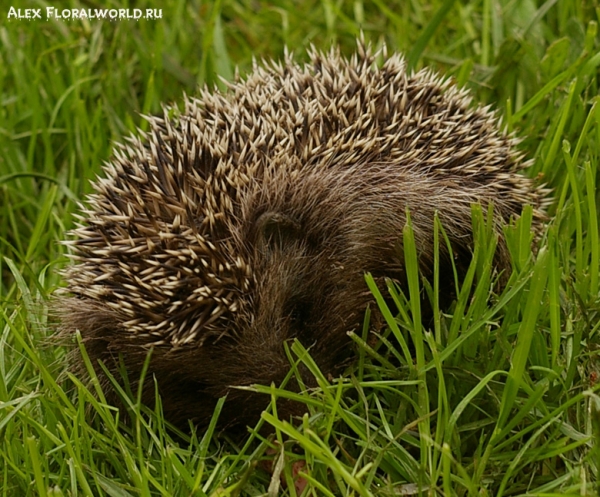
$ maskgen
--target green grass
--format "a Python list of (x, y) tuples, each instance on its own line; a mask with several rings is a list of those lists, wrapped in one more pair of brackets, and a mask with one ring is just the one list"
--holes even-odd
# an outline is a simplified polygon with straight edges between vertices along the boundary
[[(199, 1), (167, 0), (159, 5), (139, 0), (132, 7), (163, 7), (163, 20), (118, 22), (7, 21), (1, 7), (0, 48), (0, 496), (153, 495), (297, 495), (291, 476), (296, 461), (303, 461), (308, 484), (304, 495), (495, 495), (598, 495), (600, 416), (600, 329), (598, 203), (600, 139), (598, 2), (562, 0), (400, 1)], [(553, 190), (550, 222), (537, 251), (531, 251), (530, 220), (527, 215), (505, 231), (514, 263), (508, 286), (497, 296), (489, 269), (495, 243), (486, 214), (474, 210), (476, 242), (473, 262), (465, 280), (457, 283), (459, 298), (447, 312), (435, 310), (431, 324), (420, 320), (421, 290), (437, 301), (437, 279), (425, 282), (412, 270), (405, 294), (393, 285), (380, 289), (366, 276), (388, 326), (376, 342), (368, 332), (368, 310), (364, 330), (354, 335), (358, 360), (342, 379), (325, 378), (298, 343), (289, 348), (292, 363), (303, 362), (317, 378), (320, 389), (295, 395), (270, 386), (256, 387), (275, 398), (292, 395), (308, 405), (308, 414), (295, 426), (278, 419), (274, 408), (260, 420), (275, 427), (275, 438), (263, 439), (256, 429), (242, 442), (215, 435), (213, 428), (190, 437), (167, 430), (158, 405), (149, 410), (124, 392), (133, 422), (120, 424), (118, 413), (75, 377), (62, 377), (65, 350), (46, 345), (52, 330), (47, 298), (61, 283), (58, 271), (66, 262), (60, 241), (73, 223), (72, 213), (116, 141), (145, 124), (139, 115), (159, 112), (161, 102), (177, 102), (200, 86), (250, 70), (253, 56), (281, 58), (285, 44), (302, 60), (310, 43), (322, 49), (336, 42), (349, 55), (361, 30), (367, 39), (405, 53), (412, 67), (431, 66), (471, 89), (476, 99), (498, 109), (507, 128), (522, 137), (521, 149), (533, 160), (527, 174), (540, 177)], [(404, 233), (408, 268), (415, 267), (409, 226)], [(15, 8), (46, 8), (46, 1), (12, 2)], [(96, 7), (73, 0), (49, 3), (54, 7)], [(279, 460), (272, 472), (264, 471), (262, 460)], [(436, 245), (445, 244), (443, 227), (437, 226)], [(127, 2), (106, 1), (103, 6), (123, 7)]]

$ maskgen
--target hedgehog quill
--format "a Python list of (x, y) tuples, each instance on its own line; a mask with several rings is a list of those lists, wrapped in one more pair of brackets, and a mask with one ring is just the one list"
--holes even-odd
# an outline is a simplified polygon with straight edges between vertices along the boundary
[[(468, 93), (427, 69), (410, 75), (401, 56), (376, 52), (360, 43), (354, 56), (345, 59), (336, 49), (323, 53), (313, 50), (308, 65), (298, 65), (288, 55), (283, 63), (257, 64), (245, 79), (234, 81), (225, 92), (202, 90), (197, 98), (186, 98), (184, 109), (166, 108), (163, 116), (150, 118), (150, 131), (133, 137), (117, 149), (84, 205), (70, 242), (74, 263), (65, 270), (66, 294), (58, 300), (62, 336), (72, 336), (79, 329), (93, 365), (102, 361), (117, 378), (121, 359), (132, 383), (140, 376), (148, 351), (152, 349), (149, 373), (158, 383), (166, 418), (179, 426), (207, 423), (219, 398), (228, 395), (219, 422), (228, 429), (254, 423), (270, 399), (234, 386), (281, 383), (291, 367), (283, 343), (298, 338), (325, 374), (338, 374), (350, 351), (348, 331), (359, 329), (366, 306), (372, 301), (364, 280), (364, 273), (403, 280), (402, 231), (409, 208), (422, 270), (427, 275), (433, 259), (433, 219), (437, 211), (459, 261), (469, 266), (472, 204), (493, 205), (500, 243), (494, 260), (499, 271), (510, 267), (500, 227), (530, 203), (537, 223), (543, 216), (542, 190), (518, 172), (524, 162), (512, 137), (499, 130), (498, 117), (487, 108), (473, 105)], [(155, 384), (146, 380), (143, 401), (152, 404)], [(281, 416), (293, 415), (298, 407), (285, 403), (277, 410)], [(451, 268), (448, 253), (442, 253), (443, 263)]]

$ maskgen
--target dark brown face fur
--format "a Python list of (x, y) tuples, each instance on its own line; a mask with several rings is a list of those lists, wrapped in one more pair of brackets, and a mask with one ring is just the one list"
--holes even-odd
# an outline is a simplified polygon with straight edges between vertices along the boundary
[[(471, 247), (471, 204), (493, 204), (499, 243), (495, 262), (500, 271), (509, 267), (500, 227), (530, 202), (537, 220), (544, 215), (539, 194), (530, 181), (516, 173), (522, 163), (512, 138), (498, 131), (496, 115), (483, 108), (471, 108), (467, 94), (427, 71), (409, 75), (401, 58), (394, 55), (375, 68), (375, 56), (360, 44), (357, 56), (349, 61), (334, 51), (327, 55), (312, 53), (310, 66), (301, 67), (288, 60), (280, 67), (256, 68), (247, 80), (234, 83), (227, 95), (202, 92), (199, 99), (188, 99), (183, 113), (150, 119), (151, 132), (119, 149), (83, 209), (82, 222), (72, 233), (75, 263), (64, 272), (70, 296), (57, 300), (64, 338), (79, 330), (94, 366), (101, 360), (118, 379), (121, 360), (135, 391), (148, 351), (153, 350), (142, 398), (152, 406), (156, 379), (167, 419), (184, 428), (190, 420), (202, 428), (209, 420), (219, 397), (228, 396), (220, 420), (222, 427), (231, 428), (254, 424), (271, 398), (235, 388), (257, 384), (280, 385), (290, 368), (284, 345), (298, 338), (325, 374), (338, 374), (353, 353), (347, 333), (360, 327), (366, 305), (372, 300), (364, 281), (364, 273), (404, 281), (402, 232), (409, 208), (422, 272), (427, 276), (433, 262), (433, 219), (437, 212), (462, 267), (468, 267)], [(277, 412), (284, 417), (302, 412), (300, 406), (283, 402)], [(448, 254), (442, 253), (442, 273), (452, 275)], [(314, 379), (301, 370), (304, 384), (314, 386)], [(76, 369), (82, 370), (81, 360), (75, 357)], [(112, 390), (104, 378), (109, 399)]]

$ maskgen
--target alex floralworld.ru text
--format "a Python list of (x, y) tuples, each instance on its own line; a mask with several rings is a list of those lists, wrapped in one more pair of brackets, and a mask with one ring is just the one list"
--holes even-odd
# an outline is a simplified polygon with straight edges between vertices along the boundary
[(53, 7), (47, 7), (44, 9), (23, 9), (10, 7), (6, 18), (11, 19), (27, 20), (42, 19), (44, 14), (46, 19), (107, 19), (111, 20), (120, 19), (162, 19), (162, 9), (65, 9), (59, 10)]

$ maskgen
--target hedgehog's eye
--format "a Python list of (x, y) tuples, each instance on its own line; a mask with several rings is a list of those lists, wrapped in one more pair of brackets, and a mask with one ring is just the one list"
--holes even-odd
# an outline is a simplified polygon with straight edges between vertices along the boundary
[(301, 234), (301, 225), (297, 220), (287, 215), (280, 212), (267, 211), (260, 215), (256, 222), (257, 236), (258, 245), (265, 248), (282, 248), (287, 244), (300, 238)]
[(303, 331), (305, 331), (310, 321), (312, 310), (312, 302), (303, 299), (293, 301), (293, 303), (290, 307), (289, 316), (291, 327), (301, 336)]

